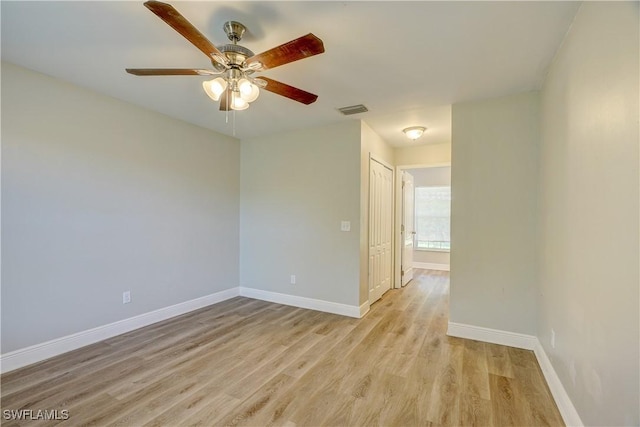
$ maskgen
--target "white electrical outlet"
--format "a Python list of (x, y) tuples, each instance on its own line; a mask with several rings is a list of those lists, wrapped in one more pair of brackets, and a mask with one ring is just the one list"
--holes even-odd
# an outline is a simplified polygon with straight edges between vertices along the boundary
[(296, 277), (295, 275), (291, 275), (290, 278), (290, 284), (295, 285), (296, 283)]
[(124, 291), (122, 295), (122, 300), (123, 304), (127, 304), (131, 302), (131, 295), (130, 291)]
[(552, 328), (551, 330), (551, 347), (554, 348), (555, 348), (555, 332)]
[(346, 232), (350, 231), (351, 224), (350, 221), (341, 221), (341, 231)]

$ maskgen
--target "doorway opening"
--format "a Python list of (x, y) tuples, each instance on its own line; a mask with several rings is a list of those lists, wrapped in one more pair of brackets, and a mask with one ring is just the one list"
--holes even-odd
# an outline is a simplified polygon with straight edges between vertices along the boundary
[(450, 235), (451, 167), (450, 163), (436, 165), (422, 165), (400, 166), (396, 167), (396, 202), (395, 247), (396, 251), (394, 288), (400, 288), (406, 285), (412, 280), (415, 269), (450, 271), (450, 252), (451, 248)]

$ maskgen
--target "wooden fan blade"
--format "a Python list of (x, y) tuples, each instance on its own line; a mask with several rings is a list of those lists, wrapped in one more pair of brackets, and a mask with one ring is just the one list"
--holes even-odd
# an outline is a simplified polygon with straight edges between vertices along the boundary
[(220, 111), (228, 111), (231, 109), (230, 105), (231, 99), (229, 90), (226, 90), (221, 94), (220, 99), (220, 108), (219, 106)]
[(259, 62), (262, 66), (262, 70), (270, 69), (282, 65), (316, 55), (325, 52), (322, 40), (311, 33), (256, 55), (246, 60), (247, 66), (249, 66), (253, 63)]
[(260, 76), (260, 79), (266, 80), (267, 84), (263, 89), (271, 92), (288, 98), (299, 102), (308, 105), (316, 101), (319, 96), (305, 91), (269, 78)]
[(151, 0), (144, 3), (145, 6), (189, 41), (211, 59), (213, 59), (222, 64), (227, 65), (226, 57), (201, 33), (171, 5), (153, 0)]
[(219, 75), (220, 73), (216, 71), (203, 69), (137, 69), (133, 69), (127, 68), (126, 71), (127, 73), (138, 76), (160, 76), (183, 75), (193, 75), (206, 76)]

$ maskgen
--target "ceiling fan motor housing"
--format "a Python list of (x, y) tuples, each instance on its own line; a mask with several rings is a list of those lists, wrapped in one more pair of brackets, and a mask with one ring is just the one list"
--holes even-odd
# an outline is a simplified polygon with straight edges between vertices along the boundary
[(217, 46), (217, 47), (229, 60), (231, 65), (236, 65), (240, 66), (248, 58), (254, 56), (253, 52), (247, 48), (243, 46), (235, 44), (225, 44), (227, 45)]
[[(229, 39), (232, 43), (219, 46), (216, 46), (219, 51), (222, 52), (229, 61), (229, 65), (240, 67), (247, 58), (254, 56), (252, 51), (245, 47), (237, 44), (241, 39), (247, 28), (242, 24), (236, 21), (228, 21), (222, 26)], [(215, 60), (211, 62), (220, 72), (222, 70)]]

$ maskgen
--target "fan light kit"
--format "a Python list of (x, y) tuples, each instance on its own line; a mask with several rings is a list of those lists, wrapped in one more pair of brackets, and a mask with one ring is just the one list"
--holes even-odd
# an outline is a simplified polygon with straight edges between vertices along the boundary
[(139, 76), (195, 75), (200, 76), (219, 76), (202, 83), (205, 92), (213, 101), (220, 101), (220, 110), (246, 110), (250, 103), (258, 98), (261, 88), (307, 105), (317, 101), (317, 95), (302, 90), (265, 77), (253, 77), (254, 73), (259, 72), (325, 52), (322, 40), (311, 33), (256, 55), (250, 50), (238, 44), (246, 30), (245, 26), (235, 21), (228, 21), (222, 26), (231, 43), (216, 47), (171, 5), (153, 0), (144, 3), (146, 7), (200, 50), (209, 58), (214, 69), (125, 69), (128, 73)]
[(402, 130), (404, 131), (402, 131), (408, 138), (412, 140), (416, 140), (421, 137), (424, 132), (426, 128), (422, 126), (412, 126), (414, 127), (409, 127)]

